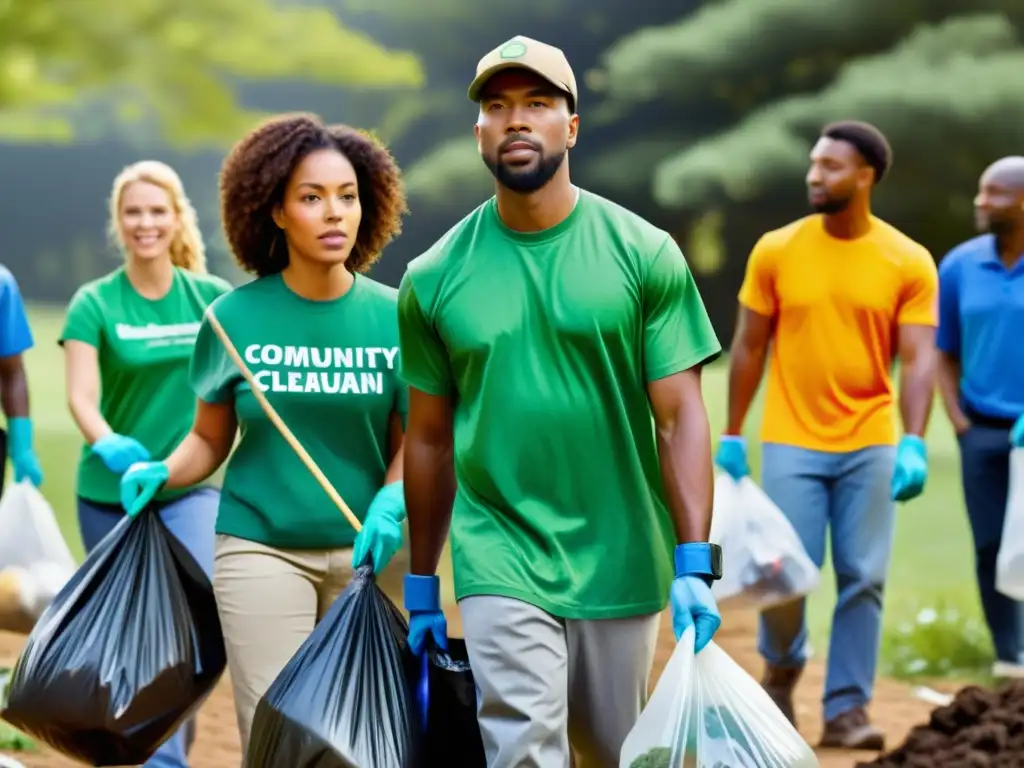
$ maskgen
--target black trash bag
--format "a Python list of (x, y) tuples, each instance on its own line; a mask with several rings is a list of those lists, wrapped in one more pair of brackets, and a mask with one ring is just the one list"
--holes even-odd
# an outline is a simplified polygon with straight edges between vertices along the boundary
[(407, 644), (408, 627), (404, 617), (375, 583), (371, 566), (364, 565), (356, 569), (352, 580), (257, 704), (244, 763), (245, 768), (411, 768), (416, 765), (415, 749), (418, 739), (413, 696), (408, 684), (414, 663)]
[(478, 721), (476, 687), (469, 661), (465, 641), (460, 638), (449, 638), (447, 652), (432, 646), (423, 657), (423, 667), (417, 689), (417, 703), (421, 729), (423, 733), (421, 766), (448, 766), (462, 768), (486, 768), (487, 763)]
[(196, 561), (150, 507), (134, 519), (124, 518), (99, 544), (39, 618), (12, 672), (3, 719), (67, 756), (93, 766), (139, 765), (145, 762), (201, 704), (215, 686), (226, 665), (224, 643), (212, 585)]

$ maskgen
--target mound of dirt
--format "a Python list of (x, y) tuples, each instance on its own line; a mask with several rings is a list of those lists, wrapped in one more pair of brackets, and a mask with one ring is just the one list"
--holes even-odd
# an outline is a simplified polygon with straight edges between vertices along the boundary
[(871, 762), (857, 763), (857, 768), (1011, 768), (1024, 767), (1024, 681), (1013, 681), (993, 690), (971, 685), (960, 690), (952, 702), (933, 711), (928, 724), (914, 727), (901, 746)]

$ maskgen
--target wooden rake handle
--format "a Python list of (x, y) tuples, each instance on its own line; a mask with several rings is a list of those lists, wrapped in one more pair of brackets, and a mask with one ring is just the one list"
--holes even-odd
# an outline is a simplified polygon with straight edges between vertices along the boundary
[(361, 523), (354, 514), (328, 479), (277, 413), (261, 390), (254, 377), (214, 314), (212, 307), (208, 307), (205, 314), (211, 326), (235, 364), (251, 387), (252, 393), (270, 420), (327, 494), (357, 532), (361, 530)]

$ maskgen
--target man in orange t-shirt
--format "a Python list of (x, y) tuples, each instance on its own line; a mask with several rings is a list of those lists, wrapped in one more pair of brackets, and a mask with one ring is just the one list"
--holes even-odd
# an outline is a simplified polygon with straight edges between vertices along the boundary
[[(928, 471), (923, 439), (934, 392), (938, 276), (929, 251), (871, 213), (871, 192), (888, 170), (892, 156), (883, 134), (866, 123), (846, 122), (826, 126), (812, 151), (808, 175), (809, 201), (817, 212), (763, 236), (751, 252), (739, 298), (741, 310), (731, 350), (728, 423), (715, 462), (737, 480), (749, 474), (742, 425), (770, 357), (762, 435), (762, 484), (767, 493), (791, 521), (810, 557), (821, 567), (829, 527), (838, 597), (833, 617), (824, 700), (823, 747), (884, 749), (883, 734), (868, 719), (879, 648), (883, 591), (893, 539), (896, 501), (907, 501), (922, 492)], [(763, 686), (792, 721), (792, 693), (808, 654), (803, 600), (766, 610), (761, 616), (760, 650), (767, 663)], [(898, 407), (904, 434), (897, 447), (896, 397), (890, 371), (898, 355), (902, 376)]]

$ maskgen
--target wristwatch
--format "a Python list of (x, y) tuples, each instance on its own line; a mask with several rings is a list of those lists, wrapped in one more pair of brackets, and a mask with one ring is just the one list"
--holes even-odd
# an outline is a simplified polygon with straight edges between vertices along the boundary
[(676, 578), (686, 575), (703, 576), (709, 583), (721, 579), (723, 562), (722, 550), (719, 545), (707, 542), (688, 542), (676, 546), (674, 555), (675, 571)]

